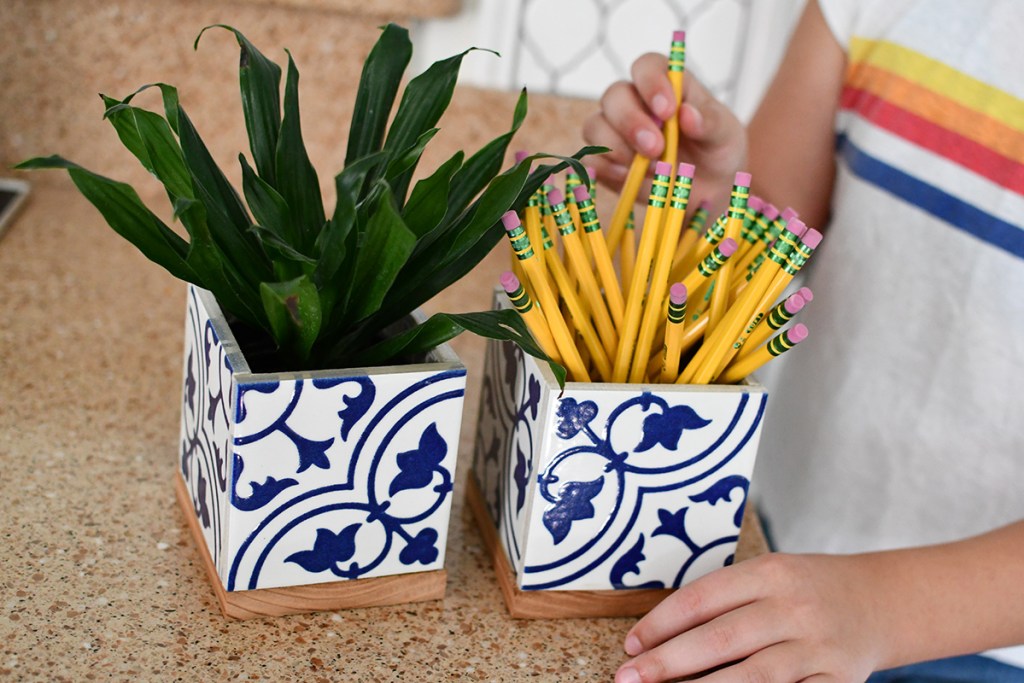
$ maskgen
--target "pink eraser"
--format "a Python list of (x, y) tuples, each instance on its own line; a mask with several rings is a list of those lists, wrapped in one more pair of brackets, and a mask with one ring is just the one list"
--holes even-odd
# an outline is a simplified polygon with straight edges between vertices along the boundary
[(592, 182), (596, 182), (597, 178), (597, 171), (596, 167), (590, 166), (586, 166), (585, 169), (588, 176)]
[(695, 165), (688, 163), (682, 162), (678, 164), (677, 175), (689, 178), (693, 178), (695, 171)]
[(788, 331), (787, 336), (789, 340), (792, 344), (796, 344), (806, 339), (809, 333), (807, 327), (801, 323), (795, 325)]
[(507, 293), (512, 293), (519, 289), (520, 285), (520, 282), (515, 274), (511, 271), (504, 271), (500, 277), (500, 282), (502, 286)]
[(802, 295), (798, 292), (788, 297), (785, 301), (783, 305), (784, 310), (790, 315), (794, 315), (804, 307), (806, 302)]
[(524, 150), (520, 150), (515, 152), (514, 158), (517, 165), (524, 160), (529, 154)]
[(764, 207), (764, 202), (759, 196), (755, 195), (751, 195), (748, 199), (747, 206), (751, 209), (756, 212), (761, 212)]
[(546, 181), (546, 184), (554, 186), (557, 182), (557, 178), (555, 174), (550, 174)]
[(672, 36), (672, 42), (685, 42), (685, 38), (686, 34), (684, 30), (674, 30)]
[(798, 218), (792, 218), (787, 224), (786, 229), (793, 233), (798, 237), (802, 237), (808, 230), (806, 224)]
[(556, 188), (548, 192), (547, 196), (550, 204), (554, 206), (564, 203), (565, 199), (564, 194)]
[(505, 230), (510, 232), (521, 225), (521, 222), (517, 213), (513, 210), (509, 210), (503, 215), (501, 220), (504, 226)]
[(574, 187), (573, 190), (573, 194), (577, 202), (582, 202), (591, 198), (590, 192), (586, 186), (581, 184)]
[(781, 219), (787, 222), (791, 220), (799, 215), (797, 211), (790, 207), (786, 207), (781, 213)]
[(738, 246), (735, 240), (731, 237), (727, 237), (717, 246), (723, 256), (728, 257), (734, 254)]
[(739, 186), (746, 187), (750, 187), (752, 177), (750, 173), (741, 171), (735, 174), (734, 181), (734, 185)]
[(813, 292), (809, 287), (805, 286), (796, 292), (802, 296), (806, 303), (810, 303), (813, 299)]
[(770, 203), (766, 203), (762, 211), (763, 214), (768, 221), (774, 221), (779, 215), (779, 210), (774, 205)]
[(670, 288), (670, 299), (672, 303), (678, 306), (686, 302), (687, 298), (687, 287), (681, 282), (675, 282)]
[(666, 176), (670, 176), (673, 170), (671, 166), (668, 162), (662, 161), (658, 161), (655, 166), (655, 174), (660, 175)]
[(710, 201), (706, 199), (702, 199), (697, 206), (698, 210), (702, 209), (706, 211), (710, 208)]
[(813, 228), (808, 230), (801, 236), (801, 240), (804, 244), (812, 249), (816, 249), (820, 244), (823, 238), (823, 236), (821, 232)]

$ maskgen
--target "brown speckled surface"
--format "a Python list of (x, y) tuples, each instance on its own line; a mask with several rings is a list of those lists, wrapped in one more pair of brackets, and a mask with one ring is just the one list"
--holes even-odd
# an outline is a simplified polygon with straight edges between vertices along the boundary
[[(507, 615), (479, 534), (464, 501), (484, 343), (468, 336), (454, 342), (470, 371), (456, 492), (447, 551), (448, 593), (442, 602), (237, 622), (222, 618), (175, 501), (172, 480), (175, 471), (185, 289), (111, 232), (61, 172), (27, 175), (36, 188), (24, 212), (0, 242), (0, 495), (0, 681), (188, 681), (255, 680), (267, 681), (608, 680), (623, 658), (620, 643), (631, 619), (514, 622)], [(210, 35), (195, 53), (190, 46), (200, 27), (219, 20), (237, 25), (270, 54), (290, 46), (303, 72), (303, 128), (325, 188), (340, 165), (358, 65), (375, 38), (380, 17), (252, 5), (248, 2), (48, 0), (7, 0), (0, 15), (0, 92), (0, 162), (6, 166), (27, 156), (59, 152), (109, 175), (141, 184), (141, 194), (165, 217), (168, 212), (158, 187), (120, 147), (101, 114), (97, 91), (126, 95), (142, 83), (163, 80), (180, 86), (183, 102), (224, 168), (235, 169), (234, 156), (245, 147), (235, 73), (237, 49), (227, 34)], [(509, 125), (515, 95), (461, 90), (421, 169), (430, 169), (458, 148), (475, 149)], [(572, 152), (581, 144), (578, 123), (590, 103), (532, 97), (530, 115), (513, 148)], [(505, 251), (493, 254), (466, 280), (427, 306), (429, 310), (471, 310), (489, 307), (491, 284), (507, 263)]]

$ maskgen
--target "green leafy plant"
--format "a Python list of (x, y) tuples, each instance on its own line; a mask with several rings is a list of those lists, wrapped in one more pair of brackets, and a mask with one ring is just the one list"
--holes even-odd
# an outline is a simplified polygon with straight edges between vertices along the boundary
[[(535, 356), (545, 358), (514, 310), (437, 315), (410, 329), (393, 329), (415, 309), (466, 274), (503, 238), (500, 216), (509, 209), (519, 209), (549, 175), (569, 165), (584, 175), (579, 158), (603, 149), (585, 147), (570, 158), (536, 154), (501, 172), (508, 145), (528, 113), (525, 89), (518, 99), (510, 129), (467, 158), (461, 150), (414, 184), (416, 167), (453, 95), (460, 65), (467, 51), (437, 62), (407, 83), (390, 126), (388, 122), (412, 52), (407, 30), (389, 23), (364, 63), (342, 171), (335, 176), (336, 204), (332, 213), (325, 212), (317, 174), (304, 147), (299, 114), (298, 71), (289, 52), (282, 99), (280, 69), (233, 27), (217, 25), (234, 33), (241, 51), (239, 74), (242, 103), (252, 162), (241, 154), (242, 194), (230, 185), (179, 102), (177, 89), (164, 83), (146, 85), (121, 100), (103, 96), (105, 114), (125, 147), (164, 185), (176, 219), (183, 224), (189, 239), (182, 238), (146, 207), (132, 187), (96, 174), (59, 156), (33, 158), (18, 168), (62, 168), (114, 229), (172, 275), (212, 291), (237, 332), (246, 330), (269, 349), (265, 363), (273, 370), (364, 366), (388, 363), (419, 355), (465, 330), (492, 338), (511, 339)], [(155, 87), (162, 92), (163, 115), (131, 104), (138, 92)], [(530, 169), (543, 156), (557, 161)]]

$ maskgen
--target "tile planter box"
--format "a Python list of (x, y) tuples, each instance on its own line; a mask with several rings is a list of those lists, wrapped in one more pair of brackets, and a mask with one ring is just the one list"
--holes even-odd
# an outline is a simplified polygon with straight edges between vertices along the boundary
[(561, 393), (548, 367), (509, 344), (488, 343), (469, 499), (494, 557), (499, 580), (512, 615), (524, 617), (641, 615), (675, 587), (733, 561), (767, 399), (765, 388), (755, 384), (729, 386), (569, 383)]
[(437, 599), (445, 593), (444, 557), (465, 385), (465, 367), (447, 346), (437, 348), (427, 363), (403, 366), (294, 373), (252, 373), (212, 295), (201, 289), (188, 287), (180, 459), (176, 490), (225, 615), (239, 618)]

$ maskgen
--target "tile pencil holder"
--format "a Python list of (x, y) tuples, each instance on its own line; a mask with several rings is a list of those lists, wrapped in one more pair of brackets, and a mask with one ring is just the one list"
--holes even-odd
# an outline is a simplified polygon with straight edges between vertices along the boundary
[(210, 293), (190, 285), (188, 292), (180, 452), (176, 491), (224, 614), (239, 618), (440, 599), (445, 593), (444, 557), (466, 378), (465, 368), (448, 346), (439, 346), (424, 363), (401, 366), (279, 373), (252, 373), (218, 305)]
[(767, 399), (767, 392), (761, 385), (694, 385), (567, 383), (561, 392), (549, 368), (510, 344), (491, 341), (487, 349), (474, 456), (468, 498), (495, 561), (499, 582), (513, 617), (625, 616), (642, 614), (678, 586), (734, 560)]

